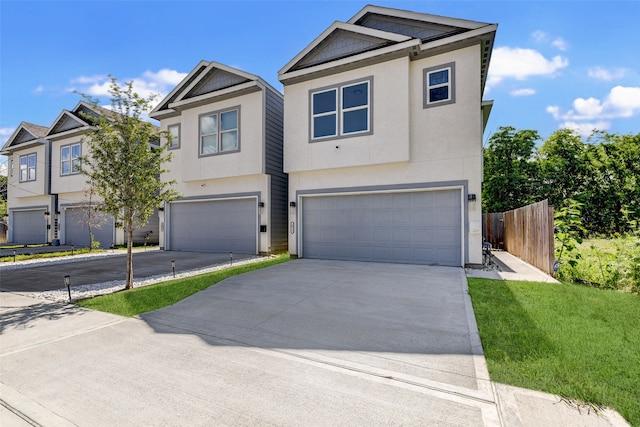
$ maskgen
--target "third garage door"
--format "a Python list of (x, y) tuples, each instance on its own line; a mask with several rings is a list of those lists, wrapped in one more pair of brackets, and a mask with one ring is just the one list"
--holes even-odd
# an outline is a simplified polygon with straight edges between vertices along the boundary
[(257, 254), (257, 200), (253, 198), (210, 201), (184, 202), (175, 202), (170, 205), (170, 213), (168, 235), (169, 239), (168, 250), (219, 252), (231, 252), (253, 254)]
[(302, 257), (313, 258), (430, 264), (453, 266), (462, 266), (462, 246), (461, 191), (457, 189), (447, 190), (306, 197), (302, 198)]

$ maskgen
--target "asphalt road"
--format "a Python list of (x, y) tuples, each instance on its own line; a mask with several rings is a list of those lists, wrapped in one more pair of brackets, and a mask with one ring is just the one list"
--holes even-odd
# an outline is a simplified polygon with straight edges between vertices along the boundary
[[(62, 263), (53, 263), (36, 266), (24, 266), (24, 268), (13, 269), (0, 267), (0, 291), (19, 292), (40, 292), (64, 287), (64, 275), (71, 275), (71, 287), (126, 279), (126, 254), (118, 254), (97, 258), (80, 258)], [(146, 252), (136, 252), (133, 256), (134, 280), (172, 272), (171, 260), (175, 260), (176, 273), (196, 269), (212, 267), (230, 262), (229, 253), (211, 253), (151, 250)], [(233, 260), (237, 261), (255, 256), (233, 253)]]

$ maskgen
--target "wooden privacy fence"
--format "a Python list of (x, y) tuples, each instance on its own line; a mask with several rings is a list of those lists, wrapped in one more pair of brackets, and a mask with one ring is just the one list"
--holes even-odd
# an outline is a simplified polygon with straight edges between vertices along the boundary
[(548, 274), (553, 275), (554, 253), (554, 208), (548, 205), (547, 199), (543, 201), (504, 213), (504, 249), (516, 256), (535, 266)]
[(497, 249), (504, 249), (504, 213), (482, 213), (483, 225), (483, 236), (485, 240), (490, 243), (492, 248)]

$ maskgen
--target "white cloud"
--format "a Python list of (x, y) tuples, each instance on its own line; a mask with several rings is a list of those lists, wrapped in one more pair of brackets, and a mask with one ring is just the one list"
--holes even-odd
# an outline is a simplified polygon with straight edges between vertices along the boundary
[(607, 121), (587, 122), (578, 123), (578, 122), (567, 121), (559, 124), (559, 129), (569, 129), (573, 130), (579, 134), (584, 137), (588, 137), (592, 134), (594, 130), (598, 130), (605, 131), (611, 127), (611, 122)]
[(563, 113), (559, 106), (555, 105), (547, 106), (546, 112), (552, 115), (554, 119), (562, 122), (559, 126), (574, 129), (583, 135), (589, 135), (594, 129), (605, 130), (611, 126), (611, 120), (623, 118), (629, 118), (634, 116), (640, 114), (640, 87), (631, 87), (615, 86), (603, 100), (592, 97), (586, 98), (578, 97), (572, 103), (573, 108)]
[(626, 69), (622, 68), (611, 69), (611, 70), (597, 66), (589, 69), (588, 74), (589, 77), (601, 80), (608, 81), (624, 77), (627, 71)]
[(487, 84), (491, 88), (506, 79), (511, 78), (518, 80), (525, 80), (530, 77), (535, 76), (554, 76), (560, 70), (568, 66), (569, 62), (567, 58), (559, 55), (549, 59), (545, 58), (540, 52), (532, 49), (504, 47), (499, 47), (493, 50)]
[[(157, 95), (156, 102), (160, 101), (188, 74), (169, 69), (162, 69), (156, 72), (150, 71), (146, 71), (140, 76), (131, 78), (119, 79), (119, 84), (123, 84), (130, 81), (133, 83), (133, 89), (141, 96), (147, 98), (152, 95)], [(72, 87), (68, 89), (96, 97), (109, 97), (109, 90), (111, 81), (107, 75), (95, 75), (93, 76), (80, 76), (71, 80)]]
[(531, 36), (535, 41), (539, 42), (543, 42), (547, 41), (549, 37), (547, 33), (540, 30), (535, 30), (531, 35)]
[(32, 93), (37, 95), (38, 94), (42, 93), (44, 91), (44, 87), (41, 85), (39, 85), (39, 86), (35, 88), (32, 92)]
[(526, 96), (530, 96), (535, 94), (537, 90), (530, 88), (523, 88), (521, 89), (512, 90), (509, 94), (515, 97)]
[(558, 37), (551, 42), (551, 44), (559, 50), (561, 51), (565, 51), (568, 49), (569, 45), (567, 41), (561, 37)]
[(12, 134), (15, 132), (16, 128), (8, 127), (4, 127), (6, 128), (0, 128), (0, 147), (4, 146), (4, 145)]

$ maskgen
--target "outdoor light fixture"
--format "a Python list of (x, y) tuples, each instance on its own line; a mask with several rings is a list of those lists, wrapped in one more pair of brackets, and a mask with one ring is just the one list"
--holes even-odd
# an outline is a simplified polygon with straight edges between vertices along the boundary
[(174, 279), (175, 277), (175, 260), (171, 260), (171, 264), (173, 275)]
[(71, 245), (71, 254), (73, 257), (74, 253), (74, 245)]
[(230, 262), (231, 267), (233, 264), (233, 252), (229, 252)]
[(70, 275), (65, 275), (64, 278), (64, 283), (68, 289), (69, 303), (71, 303), (70, 283)]
[(14, 248), (13, 253), (13, 261), (15, 264), (16, 260), (16, 251)]
[(44, 213), (45, 220), (46, 219), (48, 220), (50, 216), (50, 212), (46, 211)]
[(264, 202), (259, 202), (258, 205), (261, 209), (262, 208), (265, 206)]
[(475, 194), (471, 193), (473, 194), (468, 194), (468, 201), (476, 201), (476, 194)]
[(296, 206), (296, 202), (292, 201), (293, 202), (290, 202), (289, 206), (293, 208), (297, 207)]

